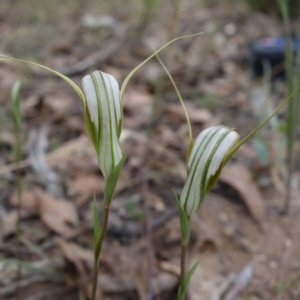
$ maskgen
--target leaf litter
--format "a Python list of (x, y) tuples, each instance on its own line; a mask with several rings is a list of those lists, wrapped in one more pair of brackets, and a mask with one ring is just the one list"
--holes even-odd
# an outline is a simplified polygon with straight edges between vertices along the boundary
[[(24, 185), (21, 204), (22, 262), (36, 264), (40, 268), (52, 267), (66, 276), (61, 283), (27, 269), (21, 282), (15, 282), (15, 269), (0, 270), (0, 299), (12, 299), (19, 283), (24, 300), (33, 300), (60, 297), (64, 299), (77, 299), (79, 289), (88, 294), (91, 271), (92, 235), (91, 200), (95, 194), (98, 202), (102, 201), (104, 180), (98, 169), (94, 151), (84, 131), (80, 104), (68, 88), (49, 74), (32, 69), (23, 70), (15, 65), (1, 64), (0, 84), (3, 92), (1, 117), (5, 122), (1, 133), (0, 202), (0, 256), (6, 259), (16, 259), (16, 208), (18, 203), (13, 180), (17, 166), (13, 159), (14, 137), (10, 130), (8, 99), (11, 86), (21, 73), (31, 78), (24, 83), (22, 112), (23, 122), (24, 151), (20, 165)], [(103, 299), (142, 299), (146, 295), (150, 279), (153, 284), (155, 299), (174, 299), (179, 277), (179, 251), (180, 245), (179, 224), (172, 192), (173, 187), (180, 193), (186, 176), (184, 160), (187, 143), (187, 129), (184, 116), (175, 94), (156, 61), (152, 60), (150, 68), (144, 67), (130, 84), (124, 99), (125, 115), (125, 127), (121, 140), (128, 157), (118, 188), (101, 260), (99, 284)], [(291, 215), (283, 216), (279, 212), (281, 198), (276, 192), (274, 175), (260, 166), (253, 145), (248, 143), (221, 175), (220, 183), (207, 198), (193, 223), (191, 244), (189, 248), (190, 265), (202, 255), (202, 260), (192, 280), (189, 292), (190, 299), (217, 300), (247, 299), (260, 300), (276, 298), (276, 283), (294, 279), (300, 274), (299, 255), (299, 205)], [(173, 46), (170, 70), (186, 102), (195, 134), (206, 127), (223, 123), (236, 128), (243, 135), (256, 125), (246, 95), (253, 82), (247, 75), (247, 68), (243, 63), (248, 47), (246, 36), (252, 39), (280, 33), (283, 27), (269, 16), (250, 12), (243, 4), (237, 4), (234, 12), (223, 3), (199, 7), (191, 0), (182, 11), (177, 35), (194, 32), (196, 28), (205, 31), (200, 40), (182, 41)], [(93, 16), (93, 20), (102, 20), (101, 15), (97, 16), (97, 8), (67, 10), (61, 19), (56, 9), (50, 20), (43, 13), (38, 17), (49, 26), (40, 26), (40, 33), (34, 33), (32, 21), (35, 17), (15, 4), (15, 13), (7, 14), (1, 26), (1, 39), (6, 42), (17, 26), (16, 14), (29, 34), (17, 37), (6, 45), (5, 51), (13, 56), (27, 58), (38, 54), (35, 60), (74, 76), (76, 83), (87, 72), (99, 69), (112, 73), (121, 82), (128, 72), (155, 48), (165, 43), (171, 14), (168, 5), (163, 5), (139, 42), (131, 36), (131, 12), (126, 10), (106, 14), (114, 21), (112, 27), (99, 27), (92, 29), (85, 24), (80, 24), (75, 16)], [(146, 179), (149, 186), (146, 196), (149, 200), (152, 219), (154, 261), (152, 278), (147, 278), (145, 227), (145, 215), (140, 187)], [(284, 293), (282, 300), (299, 299), (300, 288), (296, 285)], [(272, 182), (266, 187), (259, 187), (260, 175)], [(142, 180), (140, 176), (140, 169), (146, 167), (149, 171)], [(47, 263), (39, 265), (41, 253), (45, 254)], [(153, 107), (155, 107), (155, 122), (149, 124)], [(28, 143), (30, 134), (35, 133), (34, 143)], [(38, 42), (37, 35), (43, 42), (42, 47)], [(53, 10), (49, 7), (49, 17)], [(147, 158), (142, 157), (147, 150)]]

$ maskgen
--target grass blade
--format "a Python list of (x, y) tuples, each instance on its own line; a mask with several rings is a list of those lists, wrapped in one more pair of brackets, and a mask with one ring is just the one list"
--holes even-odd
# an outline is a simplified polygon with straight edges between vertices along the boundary
[(85, 107), (85, 99), (82, 91), (78, 85), (76, 83), (66, 76), (59, 72), (47, 67), (40, 64), (24, 60), (6, 56), (2, 55), (0, 55), (0, 59), (3, 59), (18, 62), (23, 63), (29, 65), (37, 66), (38, 67), (46, 70), (56, 75), (61, 78), (66, 82), (73, 88), (80, 99), (81, 102), (84, 107)]

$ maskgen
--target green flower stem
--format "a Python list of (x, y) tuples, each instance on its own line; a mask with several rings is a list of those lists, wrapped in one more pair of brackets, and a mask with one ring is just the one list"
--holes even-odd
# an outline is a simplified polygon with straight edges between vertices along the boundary
[(95, 300), (96, 298), (97, 287), (98, 277), (98, 272), (100, 261), (100, 257), (103, 241), (105, 237), (108, 226), (109, 213), (110, 205), (110, 201), (108, 201), (104, 206), (104, 216), (101, 234), (98, 242), (96, 247), (99, 249), (99, 255), (97, 259), (95, 260), (93, 274), (93, 280), (92, 293), (91, 300)]
[[(22, 252), (21, 231), (21, 211), (22, 201), (21, 197), (22, 192), (21, 175), (20, 163), (21, 159), (21, 149), (22, 145), (20, 139), (20, 132), (16, 130), (16, 140), (17, 142), (15, 154), (16, 160), (16, 177), (17, 199), (17, 218), (16, 231), (17, 243), (16, 256), (18, 260), (22, 261)], [(18, 264), (17, 269), (16, 278), (18, 282), (22, 279), (22, 268), (21, 264)], [(17, 288), (17, 299), (20, 300), (21, 296), (20, 286), (18, 283)]]
[[(186, 260), (186, 254), (187, 244), (185, 244), (182, 240), (181, 245), (181, 266), (180, 283), (180, 290), (183, 291), (185, 290), (185, 278)], [(178, 300), (183, 300), (184, 294), (181, 293), (179, 296), (181, 298)]]
[[(22, 254), (21, 231), (21, 198), (22, 188), (20, 167), (21, 155), (22, 151), (21, 130), (21, 120), (20, 99), (20, 95), (21, 81), (16, 81), (13, 86), (11, 90), (11, 103), (12, 115), (14, 123), (14, 130), (16, 146), (15, 149), (16, 171), (16, 176), (15, 181), (17, 193), (17, 212), (16, 235), (17, 240), (16, 253), (16, 258), (20, 261), (22, 261)], [(16, 278), (18, 282), (22, 279), (22, 268), (21, 264), (18, 264), (17, 269)], [(18, 283), (16, 294), (17, 294), (17, 300), (21, 299), (20, 287)]]

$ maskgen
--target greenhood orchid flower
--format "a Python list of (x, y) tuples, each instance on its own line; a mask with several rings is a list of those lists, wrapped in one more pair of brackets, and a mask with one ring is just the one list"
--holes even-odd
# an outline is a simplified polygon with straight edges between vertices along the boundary
[(196, 139), (189, 157), (188, 164), (187, 162), (188, 177), (181, 194), (180, 201), (184, 210), (189, 217), (197, 210), (203, 201), (205, 196), (216, 183), (220, 175), (222, 169), (224, 165), (224, 161), (230, 149), (232, 149), (237, 143), (239, 139), (239, 134), (233, 129), (228, 128), (224, 126), (216, 126), (205, 129), (201, 132)]
[(83, 91), (85, 98), (84, 115), (85, 113), (85, 126), (88, 134), (96, 150), (99, 167), (105, 178), (108, 178), (113, 169), (115, 168), (122, 159), (122, 154), (119, 139), (122, 128), (122, 120), (123, 116), (120, 95), (119, 85), (114, 77), (101, 71), (97, 71), (85, 76), (82, 80)]

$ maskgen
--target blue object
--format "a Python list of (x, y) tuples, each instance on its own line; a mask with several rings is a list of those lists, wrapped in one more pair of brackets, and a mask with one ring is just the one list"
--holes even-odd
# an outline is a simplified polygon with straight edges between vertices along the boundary
[[(286, 45), (286, 38), (282, 37), (267, 37), (258, 40), (251, 44), (252, 54), (252, 62), (254, 74), (255, 76), (259, 76), (263, 74), (263, 64), (265, 60), (269, 61), (271, 67), (274, 71), (273, 78), (276, 77), (284, 78), (284, 65), (283, 65), (285, 53)], [(293, 53), (296, 54), (298, 45), (297, 39), (292, 37), (291, 41)], [(276, 66), (277, 70), (274, 69)]]

